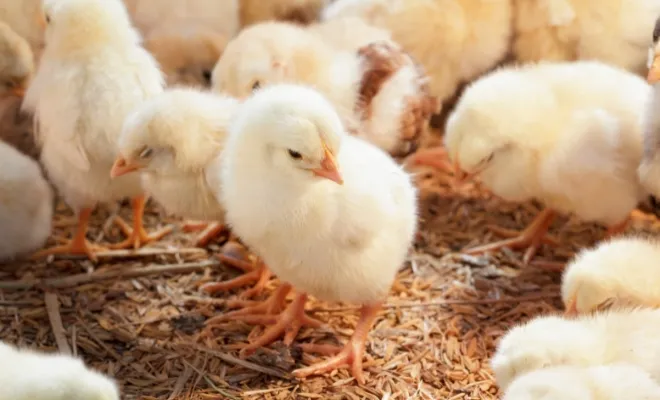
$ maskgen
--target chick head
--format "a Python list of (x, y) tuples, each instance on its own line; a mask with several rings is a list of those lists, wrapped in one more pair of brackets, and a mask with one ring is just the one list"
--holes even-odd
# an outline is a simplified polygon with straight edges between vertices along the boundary
[(647, 65), (649, 69), (648, 73), (647, 80), (650, 84), (654, 84), (660, 81), (660, 16), (656, 21), (652, 35), (652, 44), (648, 52), (648, 60)]
[(132, 27), (129, 15), (122, 0), (43, 0), (43, 22), (45, 26), (45, 35), (46, 49), (51, 48), (59, 53), (76, 54), (91, 51), (98, 51), (98, 45), (116, 42), (122, 43), (129, 42), (134, 43), (139, 42), (140, 38), (136, 30)]
[(504, 390), (520, 375), (543, 368), (568, 364), (579, 365), (586, 364), (590, 353), (593, 353), (594, 336), (590, 330), (577, 322), (554, 316), (537, 318), (525, 324), (513, 328), (502, 338), (494, 355), (491, 360), (491, 366), (495, 374), (498, 385)]
[(154, 98), (147, 100), (133, 111), (125, 121), (119, 141), (119, 155), (111, 171), (112, 178), (136, 171), (142, 171), (166, 175), (183, 171), (190, 172), (201, 171), (215, 154), (221, 145), (215, 132), (226, 130), (224, 124), (238, 103), (235, 99), (202, 92), (189, 88), (177, 88), (169, 90)]
[(244, 98), (248, 96), (255, 90), (270, 84), (289, 82), (294, 83), (313, 83), (316, 75), (321, 68), (328, 67), (325, 60), (321, 61), (320, 55), (326, 47), (322, 41), (302, 28), (294, 25), (282, 22), (266, 22), (251, 26), (243, 30), (233, 39), (228, 44), (213, 70), (212, 79), (213, 89), (218, 92), (224, 92), (239, 98)]
[(0, 53), (3, 57), (0, 57), (0, 92), (6, 95), (11, 95), (23, 97), (28, 85), (34, 71), (34, 62), (32, 50), (26, 40), (25, 40), (15, 32), (4, 22), (0, 22)]
[(585, 368), (561, 366), (542, 369), (525, 374), (514, 380), (504, 394), (501, 400), (585, 400), (594, 399), (591, 387), (591, 383), (586, 376)]
[[(340, 148), (341, 141), (345, 133), (339, 116), (329, 101), (316, 91), (307, 87), (290, 84), (282, 84), (268, 87), (258, 91), (243, 103), (231, 132), (226, 152), (235, 158), (259, 158), (267, 168), (279, 174), (290, 182), (314, 182), (321, 178), (330, 180), (339, 184), (343, 184), (336, 158)], [(240, 154), (247, 151), (251, 154)]]
[(226, 36), (204, 28), (195, 28), (191, 30), (159, 30), (151, 32), (144, 42), (145, 48), (152, 53), (159, 63), (167, 79), (169, 85), (175, 84), (210, 88), (212, 73), (215, 65), (222, 54), (227, 42)]

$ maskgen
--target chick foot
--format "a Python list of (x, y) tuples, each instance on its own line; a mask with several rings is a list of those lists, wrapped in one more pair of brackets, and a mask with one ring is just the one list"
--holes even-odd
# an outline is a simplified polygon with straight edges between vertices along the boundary
[(186, 232), (202, 231), (195, 240), (195, 247), (204, 247), (214, 238), (224, 231), (225, 227), (224, 224), (219, 223), (215, 222), (209, 222), (187, 221), (183, 226), (183, 230)]
[(98, 261), (96, 254), (94, 253), (108, 250), (101, 246), (91, 244), (86, 238), (89, 220), (91, 216), (92, 210), (91, 208), (85, 208), (80, 211), (77, 227), (72, 239), (66, 241), (67, 243), (38, 251), (31, 256), (30, 259), (35, 260), (52, 255), (60, 254), (79, 255), (84, 255), (94, 262)]
[[(523, 264), (527, 266), (537, 252), (542, 243), (547, 242), (555, 244), (555, 241), (545, 237), (546, 234), (555, 216), (554, 210), (549, 209), (544, 209), (525, 230), (513, 238), (500, 241), (464, 250), (462, 251), (466, 254), (478, 254), (495, 250), (505, 247), (516, 249), (527, 248), (523, 257)], [(508, 231), (502, 229), (500, 233), (505, 233)]]
[(423, 165), (432, 167), (447, 173), (455, 173), (453, 165), (449, 161), (447, 152), (444, 147), (437, 147), (435, 148), (425, 149), (417, 151), (411, 158), (413, 165)]
[(225, 291), (241, 287), (253, 282), (256, 282), (253, 287), (242, 292), (238, 298), (247, 299), (257, 296), (262, 293), (266, 285), (272, 274), (262, 261), (256, 268), (250, 263), (222, 254), (216, 256), (224, 263), (245, 271), (246, 273), (236, 278), (227, 281), (208, 283), (202, 286), (201, 289), (209, 294), (213, 294), (220, 291)]
[(114, 221), (128, 238), (122, 242), (110, 245), (110, 248), (115, 249), (121, 249), (132, 248), (137, 249), (144, 245), (154, 241), (157, 241), (171, 232), (174, 228), (170, 227), (164, 228), (150, 235), (145, 231), (143, 223), (143, 216), (146, 203), (146, 196), (140, 196), (132, 199), (133, 217), (133, 228), (130, 227), (121, 217), (117, 216)]
[(350, 366), (352, 375), (359, 384), (364, 384), (365, 380), (364, 381), (362, 362), (366, 346), (366, 341), (370, 330), (377, 317), (378, 313), (381, 309), (383, 305), (379, 304), (378, 305), (362, 306), (360, 319), (350, 340), (338, 354), (325, 361), (315, 364), (311, 366), (295, 370), (293, 373), (296, 377), (303, 378), (311, 375), (324, 373), (346, 365)]

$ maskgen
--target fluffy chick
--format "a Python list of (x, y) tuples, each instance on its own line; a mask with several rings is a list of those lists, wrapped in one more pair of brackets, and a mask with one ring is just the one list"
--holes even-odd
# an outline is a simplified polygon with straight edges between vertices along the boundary
[(646, 52), (651, 42), (650, 33), (657, 17), (660, 13), (660, 1), (654, 0), (526, 0), (516, 0), (515, 35), (513, 50), (514, 56), (520, 61), (526, 62), (545, 60), (566, 61), (579, 59), (588, 60), (596, 60), (626, 69), (634, 73), (643, 74), (645, 70)]
[[(536, 199), (547, 207), (524, 232), (514, 238), (468, 250), (471, 254), (490, 251), (506, 246), (522, 248), (528, 247), (523, 262), (529, 262), (537, 250), (556, 212), (574, 214), (583, 220), (603, 223), (609, 227), (608, 236), (624, 231), (629, 214), (645, 196), (636, 173), (642, 157), (642, 122), (645, 106), (651, 93), (651, 87), (639, 77), (623, 70), (600, 63), (583, 61), (574, 63), (542, 63), (498, 70), (477, 81), (467, 88), (447, 122), (445, 134), (445, 147), (457, 170), (465, 170), (463, 179), (477, 175), (489, 190), (506, 200), (519, 202)], [(431, 151), (417, 155), (419, 163), (432, 162), (435, 153)]]
[(650, 374), (654, 380), (660, 379), (660, 363), (656, 355), (660, 348), (660, 341), (656, 333), (660, 327), (660, 310), (647, 309), (619, 310), (611, 310), (574, 319), (564, 319), (556, 316), (538, 317), (527, 323), (511, 329), (501, 340), (491, 362), (491, 366), (501, 389), (506, 390), (515, 379), (526, 373), (553, 366), (570, 366), (587, 367), (619, 363), (635, 365)]
[(566, 366), (542, 369), (523, 375), (514, 381), (503, 396), (501, 400), (620, 400), (624, 399), (647, 400), (660, 398), (660, 387), (647, 372), (636, 366), (624, 364), (612, 364), (587, 368)]
[(4, 343), (0, 343), (0, 357), (3, 361), (0, 367), (0, 400), (120, 400), (119, 389), (114, 381), (102, 374), (87, 368), (81, 360), (64, 355), (56, 354), (41, 353), (26, 349), (20, 349)]
[(660, 272), (657, 272), (656, 260), (660, 258), (660, 244), (657, 240), (629, 237), (609, 241), (601, 244), (592, 249), (582, 250), (567, 267), (563, 276), (561, 291), (563, 300), (569, 315), (594, 311), (603, 305), (624, 305), (660, 307)]
[(33, 54), (29, 44), (8, 25), (0, 21), (0, 96), (15, 95), (13, 96), (23, 97), (28, 85), (34, 71), (34, 65)]
[(145, 37), (144, 46), (154, 55), (166, 77), (167, 85), (179, 85), (210, 88), (212, 71), (217, 61), (220, 57), (228, 41), (227, 36), (205, 28), (186, 28), (174, 29), (168, 27), (164, 29), (156, 29)]
[(660, 41), (660, 18), (658, 18), (652, 34), (653, 45), (648, 49), (648, 59), (647, 63), (648, 69), (647, 80), (653, 87), (653, 93), (647, 107), (644, 123), (644, 152), (642, 161), (638, 169), (638, 176), (644, 187), (652, 196), (660, 197), (660, 83)]
[(137, 175), (111, 180), (109, 173), (115, 159), (118, 139), (124, 119), (132, 109), (146, 99), (162, 92), (163, 78), (154, 58), (140, 45), (141, 39), (138, 33), (132, 26), (123, 3), (119, 0), (45, 0), (44, 5), (45, 18), (48, 22), (46, 33), (46, 46), (36, 76), (27, 93), (23, 106), (34, 113), (38, 126), (38, 139), (42, 147), (41, 160), (51, 180), (69, 205), (78, 213), (79, 223), (72, 241), (65, 245), (51, 248), (35, 254), (37, 258), (49, 254), (71, 253), (83, 254), (95, 260), (94, 248), (85, 238), (89, 218), (95, 205), (100, 202), (110, 202), (126, 197), (133, 197), (134, 225), (132, 229), (119, 223), (130, 238), (114, 247), (137, 246), (163, 236), (167, 230), (152, 236), (147, 235), (141, 222), (146, 200)]
[(240, 16), (241, 26), (243, 27), (262, 22), (275, 20), (292, 22), (302, 24), (308, 24), (317, 21), (324, 6), (332, 0), (271, 0), (267, 2), (260, 0), (240, 0)]
[(51, 233), (52, 208), (53, 195), (49, 185), (43, 176), (40, 167), (36, 162), (0, 140), (0, 197), (2, 201), (0, 207), (0, 224), (3, 228), (0, 234), (0, 262), (12, 259), (16, 256), (38, 249), (45, 243)]
[(323, 93), (333, 103), (348, 130), (357, 134), (395, 156), (406, 156), (417, 147), (427, 127), (430, 115), (435, 106), (435, 100), (430, 96), (425, 74), (408, 55), (391, 42), (378, 42), (363, 47), (358, 51), (341, 51), (324, 42), (319, 36), (297, 26), (280, 22), (266, 22), (245, 29), (229, 43), (213, 72), (213, 89), (242, 98), (247, 96), (254, 90), (271, 84), (284, 82), (310, 85)]
[[(227, 211), (226, 218), (235, 233), (262, 258), (283, 283), (274, 296), (279, 296), (294, 287), (299, 291), (294, 300), (261, 337), (243, 349), (248, 352), (271, 342), (286, 331), (285, 343), (290, 344), (301, 327), (306, 324), (314, 325), (304, 316), (304, 305), (308, 294), (325, 301), (351, 302), (363, 305), (360, 320), (351, 339), (338, 355), (324, 362), (295, 372), (300, 377), (325, 372), (348, 363), (357, 382), (363, 383), (362, 362), (366, 339), (398, 270), (404, 262), (416, 231), (417, 211), (416, 191), (409, 175), (384, 152), (362, 140), (346, 134), (338, 114), (324, 97), (312, 89), (301, 86), (282, 84), (260, 90), (245, 102), (231, 127), (222, 164), (222, 199)], [(262, 199), (269, 199), (266, 207)]]
[(440, 112), (440, 107), (454, 95), (461, 83), (469, 81), (489, 70), (504, 58), (508, 50), (512, 31), (511, 20), (513, 11), (510, 0), (336, 0), (323, 11), (321, 20), (326, 20), (349, 16), (359, 17), (373, 25), (390, 31), (394, 40), (421, 63), (430, 78), (431, 93), (439, 99), (435, 112)]

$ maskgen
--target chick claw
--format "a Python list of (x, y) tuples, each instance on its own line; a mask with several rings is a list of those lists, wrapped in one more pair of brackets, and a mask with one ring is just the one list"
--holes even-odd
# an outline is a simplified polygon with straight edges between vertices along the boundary
[(37, 260), (52, 255), (59, 255), (63, 254), (76, 255), (84, 255), (94, 262), (99, 261), (95, 253), (109, 250), (102, 246), (96, 245), (91, 243), (85, 239), (81, 240), (75, 238), (71, 240), (66, 240), (66, 244), (59, 245), (38, 251), (29, 257), (32, 260)]
[(448, 160), (448, 155), (446, 149), (442, 147), (438, 147), (436, 148), (426, 149), (420, 150), (414, 154), (411, 158), (413, 165), (420, 165), (429, 166), (445, 172), (454, 172), (454, 168)]
[(121, 217), (117, 216), (114, 221), (128, 238), (123, 241), (109, 246), (112, 249), (121, 249), (132, 248), (137, 249), (146, 244), (157, 241), (172, 232), (173, 228), (169, 227), (164, 228), (151, 234), (148, 234), (140, 222), (139, 227), (131, 228)]
[(203, 230), (195, 240), (195, 246), (200, 247), (205, 247), (212, 239), (220, 234), (225, 228), (223, 224), (215, 222), (209, 222), (187, 221), (183, 226), (183, 230), (186, 232), (190, 232)]
[(254, 286), (240, 294), (238, 298), (246, 299), (254, 297), (260, 294), (264, 290), (267, 283), (271, 276), (271, 273), (261, 261), (258, 267), (254, 268), (251, 263), (229, 256), (222, 254), (216, 256), (224, 263), (245, 271), (246, 273), (236, 278), (223, 282), (212, 282), (204, 285), (200, 288), (211, 295), (219, 291), (225, 291), (244, 286), (252, 282), (257, 282)]

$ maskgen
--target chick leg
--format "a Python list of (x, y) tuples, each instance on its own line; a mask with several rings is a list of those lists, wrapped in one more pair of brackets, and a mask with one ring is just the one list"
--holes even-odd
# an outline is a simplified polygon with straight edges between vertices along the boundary
[(135, 250), (150, 242), (159, 240), (166, 235), (170, 233), (173, 229), (172, 227), (166, 227), (150, 235), (145, 231), (143, 223), (143, 217), (147, 199), (145, 195), (142, 195), (132, 199), (133, 217), (133, 228), (130, 228), (126, 222), (119, 217), (115, 217), (115, 222), (128, 237), (127, 239), (119, 243), (109, 246), (113, 249), (123, 249), (133, 247)]
[(253, 287), (241, 293), (239, 297), (244, 299), (251, 298), (258, 295), (264, 290), (266, 285), (272, 274), (263, 262), (259, 262), (258, 266), (254, 268), (251, 263), (229, 256), (221, 254), (216, 256), (224, 263), (233, 266), (246, 272), (246, 273), (236, 278), (222, 282), (213, 282), (204, 285), (200, 288), (210, 294), (213, 294), (219, 291), (225, 291), (244, 286), (252, 282), (256, 282)]
[(349, 365), (353, 376), (360, 384), (364, 384), (364, 380), (362, 362), (365, 350), (368, 334), (372, 327), (382, 306), (381, 304), (362, 306), (360, 319), (351, 338), (340, 353), (327, 360), (314, 365), (296, 370), (292, 373), (297, 377), (302, 378), (315, 374), (321, 374), (335, 369), (345, 365)]
[(424, 165), (433, 167), (445, 172), (453, 172), (454, 169), (447, 159), (448, 157), (447, 152), (444, 147), (437, 147), (435, 148), (425, 149), (417, 151), (411, 158), (413, 165)]
[(550, 209), (544, 209), (525, 230), (516, 237), (464, 250), (463, 252), (467, 254), (478, 254), (499, 249), (503, 247), (518, 248), (523, 248), (528, 247), (523, 257), (523, 262), (526, 266), (535, 255), (541, 245), (544, 241), (544, 237), (551, 224), (554, 219), (555, 215), (554, 211)]
[(76, 230), (72, 238), (68, 243), (41, 250), (33, 254), (30, 258), (34, 260), (42, 258), (49, 255), (62, 254), (68, 254), (85, 255), (91, 260), (96, 262), (98, 257), (93, 253), (106, 250), (104, 247), (92, 244), (86, 240), (86, 236), (88, 225), (92, 212), (92, 208), (85, 208), (80, 211)]

